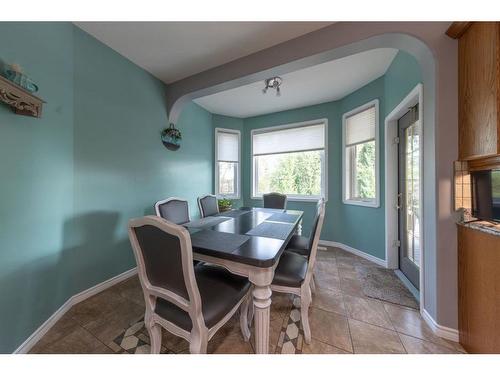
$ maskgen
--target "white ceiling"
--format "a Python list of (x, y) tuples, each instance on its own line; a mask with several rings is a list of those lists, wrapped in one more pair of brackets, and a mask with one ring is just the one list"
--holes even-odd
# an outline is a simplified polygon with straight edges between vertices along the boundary
[(147, 71), (166, 83), (170, 83), (261, 50), (329, 25), (332, 22), (75, 22), (76, 25)]
[(384, 75), (398, 51), (397, 49), (387, 48), (380, 48), (356, 54), (282, 75), (281, 96), (277, 97), (274, 90), (269, 89), (266, 95), (261, 92), (265, 85), (263, 81), (258, 82), (199, 98), (193, 101), (215, 114), (244, 118), (322, 103), (340, 99), (362, 87), (368, 83)]

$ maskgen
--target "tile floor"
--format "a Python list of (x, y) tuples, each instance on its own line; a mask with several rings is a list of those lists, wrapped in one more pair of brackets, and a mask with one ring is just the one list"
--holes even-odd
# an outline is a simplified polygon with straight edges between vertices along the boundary
[[(270, 353), (302, 353), (346, 354), (351, 353), (460, 353), (464, 351), (459, 344), (437, 337), (421, 318), (417, 310), (384, 302), (364, 296), (355, 268), (355, 264), (371, 262), (336, 248), (330, 248), (325, 251), (319, 251), (316, 269), (317, 288), (309, 313), (313, 341), (308, 346), (303, 340), (300, 318), (300, 299), (284, 294), (274, 294), (272, 298), (270, 333)], [(139, 280), (135, 276), (75, 306), (58, 321), (32, 349), (31, 353), (149, 353), (149, 340), (147, 332), (143, 325), (144, 303)], [(239, 328), (239, 319), (235, 316), (213, 337), (208, 346), (208, 353), (254, 353), (254, 346), (252, 339), (247, 343), (243, 341)], [(188, 342), (163, 330), (162, 353), (188, 353)]]

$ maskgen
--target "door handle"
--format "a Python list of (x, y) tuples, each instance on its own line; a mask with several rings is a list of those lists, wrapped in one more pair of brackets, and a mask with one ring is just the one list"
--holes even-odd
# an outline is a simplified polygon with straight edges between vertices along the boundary
[(398, 193), (397, 196), (397, 198), (396, 209), (399, 210), (401, 209), (401, 201), (402, 193)]

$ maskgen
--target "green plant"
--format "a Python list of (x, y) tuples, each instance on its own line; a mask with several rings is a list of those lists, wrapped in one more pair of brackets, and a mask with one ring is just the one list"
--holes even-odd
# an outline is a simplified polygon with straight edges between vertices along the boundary
[(218, 202), (219, 209), (220, 211), (229, 210), (232, 206), (232, 202), (231, 200), (226, 198), (221, 198), (223, 199), (219, 199)]

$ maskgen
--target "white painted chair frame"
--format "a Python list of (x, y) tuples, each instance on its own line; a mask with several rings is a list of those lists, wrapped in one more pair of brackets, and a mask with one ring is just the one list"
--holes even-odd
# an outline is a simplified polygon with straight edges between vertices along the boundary
[(295, 287), (281, 286), (273, 284), (271, 286), (271, 291), (293, 294), (300, 297), (301, 301), (301, 320), (304, 332), (305, 343), (310, 344), (311, 340), (311, 332), (309, 322), (309, 309), (312, 299), (312, 290), (315, 286), (313, 276), (314, 268), (316, 259), (318, 246), (325, 213), (325, 203), (323, 198), (320, 205), (320, 214), (313, 241), (311, 251), (308, 262), (305, 278), (300, 287)]
[(160, 208), (160, 206), (171, 201), (176, 201), (185, 202), (188, 206), (188, 221), (192, 221), (191, 220), (189, 213), (189, 208), (188, 201), (184, 199), (176, 197), (169, 197), (169, 198), (162, 200), (159, 201), (155, 203), (155, 212), (158, 217), (161, 217)]
[(201, 218), (207, 217), (206, 216), (202, 207), (201, 200), (208, 197), (212, 197), (215, 198), (216, 201), (217, 213), (219, 213), (218, 201), (216, 195), (208, 194), (203, 196), (197, 198), (197, 200)]
[[(205, 325), (201, 307), (201, 299), (196, 281), (193, 264), (193, 256), (191, 240), (189, 233), (185, 228), (171, 223), (161, 218), (153, 216), (147, 216), (137, 219), (130, 219), (129, 224), (129, 235), (136, 260), (139, 278), (144, 294), (146, 307), (145, 316), (145, 325), (149, 333), (151, 342), (151, 354), (160, 354), (161, 344), (161, 326), (173, 334), (187, 340), (190, 344), (190, 353), (195, 354), (206, 353), (208, 342), (221, 327), (233, 316), (241, 305), (240, 320), (240, 327), (245, 341), (249, 341), (250, 333), (248, 325), (248, 310), (252, 288), (219, 322), (209, 329)], [(146, 274), (145, 264), (137, 237), (133, 228), (145, 225), (152, 225), (167, 233), (178, 237), (180, 241), (183, 273), (189, 300), (166, 289), (151, 285)], [(158, 297), (174, 304), (189, 314), (193, 325), (191, 333), (164, 319), (155, 313), (156, 301)]]

